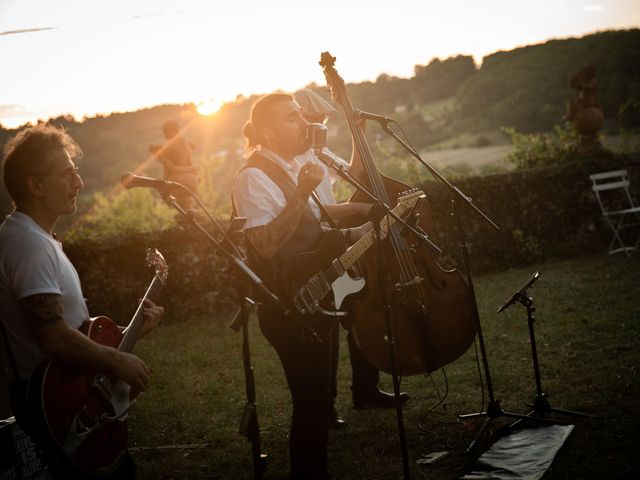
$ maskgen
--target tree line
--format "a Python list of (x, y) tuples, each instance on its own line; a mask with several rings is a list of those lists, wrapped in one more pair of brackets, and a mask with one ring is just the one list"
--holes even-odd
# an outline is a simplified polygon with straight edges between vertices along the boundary
[[(347, 89), (354, 107), (392, 117), (400, 123), (415, 146), (422, 148), (466, 132), (496, 131), (506, 126), (525, 132), (549, 131), (562, 122), (567, 100), (578, 95), (569, 85), (570, 76), (589, 62), (597, 67), (599, 99), (609, 128), (618, 128), (617, 117), (624, 118), (625, 128), (639, 128), (640, 121), (640, 29), (601, 32), (579, 38), (555, 40), (487, 55), (478, 67), (471, 56), (460, 55), (445, 59), (433, 59), (423, 65), (416, 65), (411, 79), (381, 74), (375, 81), (348, 84)], [(178, 120), (185, 129), (185, 135), (197, 143), (196, 159), (207, 163), (214, 157), (225, 160), (213, 162), (211, 174), (228, 182), (241, 161), (242, 138), (241, 129), (257, 96), (241, 97), (223, 105), (219, 112), (209, 117), (200, 116), (193, 104), (160, 106), (126, 113), (116, 113), (76, 121), (64, 116), (51, 120), (53, 124), (64, 126), (78, 141), (86, 156), (80, 165), (87, 192), (104, 190), (116, 184), (122, 173), (147, 160), (149, 144), (162, 142), (161, 126), (168, 119)], [(350, 151), (350, 134), (342, 113), (338, 111), (329, 122), (331, 147), (346, 157)], [(367, 129), (367, 134), (375, 148), (384, 150), (380, 130), (373, 125)], [(5, 214), (11, 207), (3, 188), (0, 197), (0, 213)], [(310, 84), (308, 87), (329, 100), (330, 96), (325, 86)], [(0, 128), (0, 146), (17, 131)], [(340, 65), (339, 58), (336, 67), (341, 74), (348, 75), (349, 65)], [(160, 174), (160, 166), (153, 163), (148, 174)], [(228, 186), (214, 183), (213, 187), (221, 191)]]

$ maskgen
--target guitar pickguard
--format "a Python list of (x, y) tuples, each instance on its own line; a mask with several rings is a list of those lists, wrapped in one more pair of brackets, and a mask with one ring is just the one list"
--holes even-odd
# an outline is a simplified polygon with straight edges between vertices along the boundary
[(364, 288), (366, 282), (364, 278), (353, 278), (346, 272), (332, 283), (332, 288), (334, 299), (334, 304), (336, 309), (340, 309), (344, 300), (348, 295), (359, 292)]
[[(276, 272), (276, 281), (284, 290), (284, 300), (293, 303), (295, 308), (302, 313), (313, 313), (320, 309), (320, 301), (324, 295), (317, 295), (319, 290), (326, 294), (332, 290), (332, 284), (326, 282), (319, 274), (331, 264), (330, 262), (345, 251), (346, 246), (342, 234), (334, 230), (327, 231), (316, 250), (300, 253), (285, 261)], [(328, 300), (324, 305), (328, 311), (334, 308)], [(301, 288), (307, 291), (300, 292)], [(316, 275), (310, 276), (315, 271)], [(344, 295), (340, 301), (344, 299)]]

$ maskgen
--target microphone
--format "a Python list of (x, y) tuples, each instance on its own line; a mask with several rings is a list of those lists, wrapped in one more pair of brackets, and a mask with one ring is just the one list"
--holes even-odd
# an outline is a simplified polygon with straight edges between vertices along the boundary
[(176, 182), (162, 180), (148, 177), (138, 176), (131, 172), (127, 172), (121, 176), (121, 183), (124, 188), (129, 189), (137, 187), (148, 188), (153, 188), (164, 194), (170, 189), (178, 187), (182, 187), (182, 185)]
[(342, 170), (346, 167), (328, 150), (325, 151), (328, 128), (324, 125), (319, 123), (312, 123), (307, 126), (307, 132), (306, 136), (309, 146), (313, 149), (316, 156), (319, 159), (328, 167), (337, 170)]
[(533, 285), (540, 276), (541, 275), (539, 272), (535, 272), (525, 284), (508, 299), (505, 301), (497, 311), (499, 314), (517, 301), (519, 301), (526, 306), (526, 301), (529, 297), (525, 297), (526, 293), (526, 290), (533, 286)]
[(353, 115), (356, 119), (372, 120), (377, 122), (385, 126), (389, 123), (395, 121), (388, 117), (359, 110), (354, 110)]
[(324, 125), (320, 123), (310, 123), (307, 127), (306, 131), (306, 135), (307, 143), (315, 152), (321, 151), (326, 145), (327, 141), (327, 136), (328, 128)]

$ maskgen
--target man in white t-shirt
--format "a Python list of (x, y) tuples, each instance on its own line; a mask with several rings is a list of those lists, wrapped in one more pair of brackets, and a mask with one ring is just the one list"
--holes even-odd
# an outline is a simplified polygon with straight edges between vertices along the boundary
[[(146, 364), (137, 356), (95, 343), (77, 329), (89, 316), (76, 271), (52, 233), (59, 216), (73, 214), (76, 210), (76, 197), (83, 184), (74, 161), (82, 152), (72, 138), (62, 130), (47, 125), (37, 125), (23, 130), (6, 144), (3, 168), (4, 183), (15, 205), (15, 209), (0, 226), (0, 319), (8, 341), (10, 361), (14, 368), (9, 369), (12, 411), (23, 428), (36, 436), (35, 440), (46, 450), (50, 450), (32, 429), (26, 397), (27, 384), (37, 365), (45, 359), (51, 359), (114, 375), (136, 390), (143, 391), (148, 383), (150, 371)], [(78, 474), (60, 455), (46, 451), (51, 471), (59, 478), (75, 478)], [(148, 300), (144, 308), (145, 320), (142, 336), (156, 325), (165, 311)], [(125, 461), (121, 471), (116, 472), (114, 478), (125, 478), (133, 476), (136, 470)]]

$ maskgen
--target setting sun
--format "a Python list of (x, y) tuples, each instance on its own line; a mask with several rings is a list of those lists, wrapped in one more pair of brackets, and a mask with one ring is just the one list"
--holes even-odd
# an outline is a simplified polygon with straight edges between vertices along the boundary
[(223, 102), (219, 100), (213, 99), (210, 99), (199, 102), (196, 107), (199, 114), (205, 116), (209, 116), (214, 114), (219, 111), (221, 107)]

